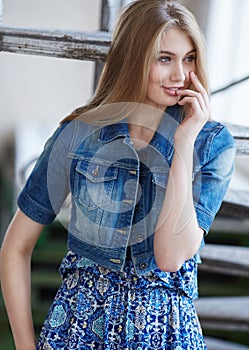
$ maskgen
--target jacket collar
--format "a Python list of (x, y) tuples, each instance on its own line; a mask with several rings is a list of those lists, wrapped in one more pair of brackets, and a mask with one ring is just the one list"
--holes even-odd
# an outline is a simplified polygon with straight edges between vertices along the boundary
[[(176, 129), (183, 118), (183, 114), (182, 109), (179, 105), (174, 105), (176, 106), (168, 107), (162, 118), (158, 128), (149, 144), (153, 147), (159, 152), (166, 158), (171, 157), (174, 149), (173, 144), (174, 140), (174, 136)], [(126, 118), (122, 121), (109, 125), (105, 126), (101, 128), (99, 136), (99, 140), (105, 142), (110, 142), (120, 137), (131, 139), (130, 138), (129, 130)]]
[(130, 137), (128, 125), (126, 120), (125, 119), (123, 120), (118, 122), (110, 125), (105, 126), (101, 128), (99, 136), (99, 140), (105, 142), (110, 142), (117, 138), (122, 137)]

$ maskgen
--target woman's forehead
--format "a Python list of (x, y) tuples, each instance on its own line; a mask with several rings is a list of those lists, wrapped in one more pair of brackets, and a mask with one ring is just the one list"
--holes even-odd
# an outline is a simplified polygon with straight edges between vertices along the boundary
[(185, 54), (195, 49), (195, 46), (193, 40), (183, 31), (177, 28), (168, 28), (168, 29), (164, 31), (163, 35), (161, 36), (160, 45), (160, 51), (168, 51), (173, 53), (176, 52), (184, 52)]

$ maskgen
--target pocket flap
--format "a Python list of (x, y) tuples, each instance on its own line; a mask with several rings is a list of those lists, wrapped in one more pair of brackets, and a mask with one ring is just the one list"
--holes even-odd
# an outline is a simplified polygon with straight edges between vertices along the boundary
[(113, 180), (117, 178), (118, 173), (118, 169), (115, 167), (111, 166), (101, 163), (93, 162), (84, 160), (80, 160), (79, 162), (78, 160), (76, 167), (76, 171), (82, 174), (88, 179), (93, 182), (101, 182)]

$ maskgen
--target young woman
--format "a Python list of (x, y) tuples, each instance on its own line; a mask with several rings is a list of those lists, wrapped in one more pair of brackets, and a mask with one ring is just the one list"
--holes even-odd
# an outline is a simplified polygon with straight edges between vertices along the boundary
[[(151, 349), (206, 349), (193, 301), (197, 296), (197, 276), (198, 252), (223, 199), (231, 178), (235, 151), (234, 141), (225, 126), (210, 119), (210, 112), (203, 40), (200, 30), (193, 15), (175, 0), (136, 0), (122, 13), (116, 27), (112, 43), (96, 93), (88, 105), (77, 109), (63, 121), (45, 146), (44, 150), (18, 199), (19, 208), (7, 231), (1, 253), (1, 274), (2, 288), (17, 350), (52, 349)], [(59, 268), (63, 281), (49, 311), (36, 346), (30, 304), (30, 260), (33, 248), (44, 226), (54, 220), (68, 194), (72, 195), (68, 232), (68, 251)]]

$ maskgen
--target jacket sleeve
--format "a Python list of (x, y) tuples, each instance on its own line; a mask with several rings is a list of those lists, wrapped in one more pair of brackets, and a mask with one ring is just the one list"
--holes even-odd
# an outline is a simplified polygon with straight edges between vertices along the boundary
[(50, 224), (54, 220), (69, 192), (68, 177), (67, 161), (72, 135), (72, 128), (70, 123), (64, 123), (58, 128), (46, 143), (43, 151), (37, 161), (24, 187), (18, 197), (17, 202), (18, 206), (23, 213), (33, 220), (44, 225)]
[(193, 190), (194, 203), (199, 225), (205, 232), (207, 234), (214, 219), (221, 205), (229, 185), (234, 169), (234, 160), (236, 148), (234, 139), (227, 129), (224, 125), (219, 124), (219, 125), (209, 137), (204, 147), (206, 156), (203, 163), (198, 171), (194, 171)]

